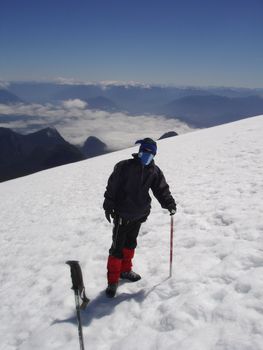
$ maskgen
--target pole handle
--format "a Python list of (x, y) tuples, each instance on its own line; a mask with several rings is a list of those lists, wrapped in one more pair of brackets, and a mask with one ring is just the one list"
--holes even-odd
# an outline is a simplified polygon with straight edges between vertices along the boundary
[(67, 263), (70, 267), (72, 283), (72, 288), (74, 291), (78, 291), (77, 290), (81, 292), (82, 291), (84, 287), (83, 280), (82, 272), (78, 261), (73, 260), (65, 262)]
[(87, 297), (85, 293), (85, 288), (84, 286), (82, 273), (81, 268), (78, 261), (72, 260), (70, 260), (66, 262), (70, 267), (72, 283), (72, 288), (74, 291), (76, 296), (77, 293), (80, 297), (82, 301), (82, 303), (80, 307), (81, 309), (85, 309), (88, 303), (89, 303), (89, 299)]

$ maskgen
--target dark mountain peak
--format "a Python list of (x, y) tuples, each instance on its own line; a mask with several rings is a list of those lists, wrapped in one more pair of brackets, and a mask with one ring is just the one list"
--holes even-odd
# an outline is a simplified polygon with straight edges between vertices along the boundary
[(159, 138), (159, 140), (172, 137), (179, 135), (174, 131), (170, 131), (165, 133)]
[(59, 133), (56, 128), (52, 127), (48, 127), (41, 130), (45, 132), (47, 132), (45, 133), (49, 136), (55, 136), (59, 135)]
[(90, 136), (86, 139), (85, 144), (98, 144), (106, 146), (107, 145), (100, 140), (100, 139), (94, 136)]
[(94, 136), (89, 136), (91, 137), (88, 137), (84, 144), (82, 148), (82, 151), (86, 157), (86, 158), (90, 158), (96, 156), (104, 154), (107, 152), (107, 145), (101, 141), (101, 140)]
[(59, 133), (56, 128), (48, 127), (47, 127), (31, 134), (28, 134), (28, 136), (37, 135), (35, 136), (40, 136), (40, 135), (44, 137), (53, 138), (62, 138), (62, 137)]
[(54, 128), (48, 127), (43, 129), (42, 129), (33, 133), (26, 135), (26, 138), (35, 146), (52, 146), (58, 144), (63, 144), (68, 142), (60, 135), (60, 133)]
[(49, 127), (27, 135), (21, 135), (8, 128), (0, 128), (0, 182), (33, 173), (37, 171), (44, 170), (53, 167), (78, 161), (84, 159), (83, 153), (76, 147), (67, 142), (59, 133), (56, 129)]

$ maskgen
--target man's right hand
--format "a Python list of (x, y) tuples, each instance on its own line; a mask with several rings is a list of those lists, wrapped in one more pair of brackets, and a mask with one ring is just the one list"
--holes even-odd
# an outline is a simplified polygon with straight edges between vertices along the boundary
[(109, 210), (105, 210), (105, 216), (109, 223), (111, 223), (111, 218), (114, 219), (115, 214), (113, 209)]

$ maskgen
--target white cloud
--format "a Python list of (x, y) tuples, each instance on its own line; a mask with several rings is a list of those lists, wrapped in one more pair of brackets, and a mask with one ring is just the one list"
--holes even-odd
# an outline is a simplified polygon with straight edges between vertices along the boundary
[(94, 84), (93, 82), (83, 81), (73, 78), (58, 77), (52, 81), (62, 85), (89, 85)]
[(126, 81), (128, 82), (122, 81), (101, 81), (97, 84), (101, 86), (105, 89), (112, 86), (121, 86), (126, 88), (133, 87), (149, 88), (152, 86), (149, 84), (133, 81)]
[[(65, 139), (74, 144), (80, 144), (84, 142), (87, 137), (92, 135), (98, 137), (112, 149), (119, 149), (132, 146), (136, 140), (146, 137), (157, 139), (164, 133), (168, 131), (175, 131), (180, 134), (193, 130), (184, 123), (175, 119), (169, 119), (162, 116), (148, 115), (144, 115), (134, 116), (123, 113), (111, 113), (103, 111), (94, 111), (86, 108), (85, 102), (80, 100), (63, 101), (60, 105), (44, 104), (46, 105), (36, 104), (29, 105), (20, 103), (13, 105), (0, 105), (0, 127), (8, 127), (21, 132), (32, 132), (48, 126), (56, 127)], [(9, 122), (1, 122), (1, 115), (6, 117), (13, 115)]]
[[(107, 80), (104, 81), (83, 81), (73, 78), (58, 77), (52, 81), (62, 85), (96, 85), (100, 86), (104, 89), (106, 89), (113, 86), (119, 86), (127, 88), (132, 87), (152, 88), (150, 87), (153, 85), (149, 84), (130, 80), (130, 81)], [(162, 84), (154, 84), (154, 86), (160, 86), (164, 84)]]
[(79, 109), (83, 109), (87, 107), (87, 103), (86, 102), (79, 99), (70, 99), (62, 102), (62, 106), (66, 108), (67, 109), (72, 109), (76, 108)]

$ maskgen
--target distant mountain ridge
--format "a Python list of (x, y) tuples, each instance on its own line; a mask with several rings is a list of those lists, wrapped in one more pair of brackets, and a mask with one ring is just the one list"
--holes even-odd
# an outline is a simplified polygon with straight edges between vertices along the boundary
[(98, 96), (93, 98), (88, 98), (83, 101), (86, 101), (88, 105), (87, 108), (92, 109), (99, 110), (103, 110), (113, 112), (119, 110), (119, 108), (113, 101), (108, 98), (102, 96)]
[(175, 100), (163, 108), (163, 113), (171, 117), (173, 116), (197, 127), (208, 127), (230, 122), (253, 116), (263, 114), (263, 98), (259, 96), (253, 96), (229, 98), (229, 97), (214, 95), (194, 95), (192, 96), (188, 96)]
[[(263, 89), (227, 88), (211, 88), (185, 87), (185, 88), (169, 86), (125, 84), (68, 84), (27, 82), (29, 83), (9, 83), (8, 90), (10, 94), (14, 94), (13, 98), (14, 103), (18, 99), (27, 101), (29, 103), (58, 103), (66, 100), (79, 99), (87, 102), (87, 108), (111, 112), (124, 112), (133, 115), (142, 115), (147, 114), (160, 115), (164, 115), (169, 118), (175, 118), (187, 123), (195, 127), (208, 127), (226, 123), (256, 115), (263, 115)], [(6, 96), (4, 103), (12, 103), (11, 95), (9, 100)]]
[(9, 91), (5, 89), (1, 89), (0, 87), (0, 104), (7, 104), (23, 102), (19, 97)]

